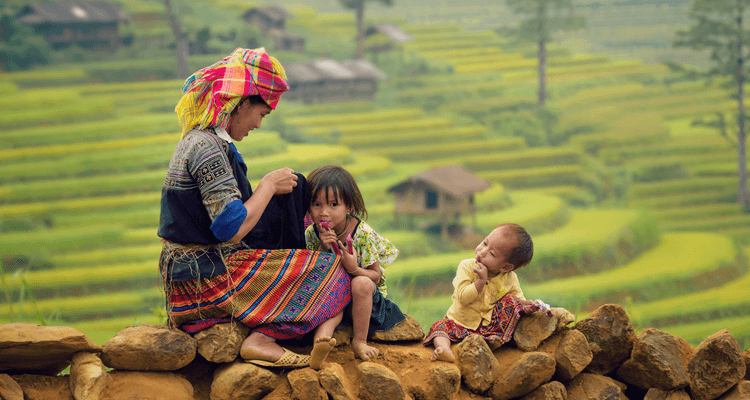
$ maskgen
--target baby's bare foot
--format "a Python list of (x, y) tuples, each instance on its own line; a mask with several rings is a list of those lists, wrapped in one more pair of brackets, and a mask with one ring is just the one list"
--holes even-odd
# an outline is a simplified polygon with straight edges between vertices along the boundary
[(353, 341), (352, 344), (353, 351), (356, 358), (359, 358), (365, 361), (370, 361), (374, 358), (379, 354), (379, 350), (376, 348), (368, 345), (367, 342), (357, 342)]
[(432, 361), (439, 360), (449, 362), (455, 362), (456, 360), (450, 348), (451, 347), (436, 347), (431, 358)]
[(499, 348), (505, 343), (500, 340), (501, 339), (497, 339), (492, 341), (487, 341), (487, 343), (489, 347), (492, 351), (494, 351)]
[(330, 352), (335, 346), (337, 342), (335, 338), (327, 337), (320, 337), (315, 341), (312, 352), (311, 351), (310, 367), (316, 370), (320, 369), (327, 356)]

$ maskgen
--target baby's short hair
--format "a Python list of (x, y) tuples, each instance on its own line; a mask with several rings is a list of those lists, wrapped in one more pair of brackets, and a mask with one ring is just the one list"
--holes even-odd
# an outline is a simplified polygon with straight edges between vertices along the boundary
[(514, 270), (518, 269), (529, 264), (533, 256), (533, 242), (528, 232), (524, 228), (517, 224), (511, 223), (505, 223), (498, 226), (497, 229), (505, 227), (513, 231), (517, 237), (517, 245), (512, 249), (511, 253), (508, 257), (507, 262), (511, 263), (514, 267)]

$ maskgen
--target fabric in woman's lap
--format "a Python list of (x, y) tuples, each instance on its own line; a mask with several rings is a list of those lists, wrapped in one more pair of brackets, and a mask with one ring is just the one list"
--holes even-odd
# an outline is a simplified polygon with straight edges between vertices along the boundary
[(329, 253), (297, 249), (283, 250), (257, 250), (239, 250), (226, 259), (227, 273), (198, 281), (167, 282), (167, 307), (172, 325), (177, 326), (192, 321), (229, 316), (242, 322), (253, 329), (276, 339), (287, 339), (307, 333), (344, 309), (351, 299), (350, 289), (351, 283), (349, 276), (340, 264), (340, 259)]
[(494, 305), (490, 323), (487, 325), (481, 325), (475, 330), (468, 329), (456, 323), (451, 319), (447, 317), (437, 321), (433, 324), (423, 342), (425, 345), (429, 345), (435, 337), (440, 336), (449, 338), (453, 342), (459, 342), (471, 334), (478, 334), (488, 341), (492, 341), (499, 340), (503, 343), (509, 342), (519, 320), (521, 308), (516, 297), (507, 293)]

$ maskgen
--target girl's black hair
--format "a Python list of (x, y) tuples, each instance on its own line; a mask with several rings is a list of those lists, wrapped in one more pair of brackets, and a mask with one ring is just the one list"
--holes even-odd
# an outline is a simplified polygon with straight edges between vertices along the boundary
[(350, 173), (338, 165), (328, 165), (317, 168), (310, 173), (307, 177), (311, 198), (311, 203), (315, 201), (321, 193), (326, 193), (326, 202), (330, 202), (328, 195), (328, 190), (332, 189), (336, 202), (342, 202), (347, 207), (351, 209), (350, 214), (361, 219), (367, 219), (367, 213), (361, 193), (354, 179)]

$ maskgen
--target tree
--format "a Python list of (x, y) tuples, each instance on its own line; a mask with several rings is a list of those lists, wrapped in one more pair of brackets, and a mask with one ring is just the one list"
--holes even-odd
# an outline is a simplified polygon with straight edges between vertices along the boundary
[[(750, 57), (750, 40), (749, 33), (744, 26), (744, 14), (750, 9), (750, 0), (695, 0), (689, 14), (690, 19), (695, 21), (686, 30), (678, 31), (674, 46), (691, 48), (695, 50), (709, 50), (711, 54), (711, 67), (701, 75), (709, 79), (717, 77), (732, 77), (734, 95), (737, 100), (737, 135), (735, 144), (738, 152), (738, 191), (737, 202), (746, 210), (750, 210), (750, 193), (748, 189), (748, 177), (746, 159), (746, 138), (745, 123), (747, 116), (744, 107), (744, 86), (746, 70), (744, 61)], [(721, 126), (723, 119), (723, 113), (717, 122), (717, 126)], [(726, 129), (722, 129), (723, 135), (728, 138)]]
[(185, 79), (190, 75), (190, 71), (188, 62), (189, 48), (187, 34), (183, 31), (181, 23), (173, 9), (172, 0), (165, 0), (169, 23), (175, 37), (177, 63), (176, 74), (178, 79)]
[(560, 31), (568, 31), (582, 28), (585, 24), (584, 17), (573, 14), (573, 5), (572, 0), (506, 0), (506, 4), (511, 8), (514, 13), (529, 15), (530, 18), (521, 22), (518, 27), (518, 32), (521, 39), (532, 41), (538, 45), (538, 70), (539, 78), (538, 103), (540, 107), (544, 107), (546, 102), (546, 45), (551, 39), (553, 33)]
[[(357, 31), (356, 34), (356, 58), (359, 59), (363, 57), (364, 53), (364, 9), (366, 0), (339, 0), (340, 2), (345, 8), (355, 10), (356, 14)], [(393, 3), (393, 0), (376, 0), (390, 7)]]

